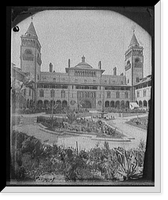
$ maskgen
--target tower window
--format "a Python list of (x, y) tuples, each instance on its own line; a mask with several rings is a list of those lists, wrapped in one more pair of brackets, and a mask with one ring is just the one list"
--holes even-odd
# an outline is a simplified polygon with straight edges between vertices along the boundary
[(137, 57), (136, 59), (135, 57), (135, 61), (136, 63), (140, 61), (141, 60)]
[(128, 60), (127, 63), (128, 66), (130, 64), (130, 60)]
[(139, 82), (139, 77), (136, 77), (136, 82)]

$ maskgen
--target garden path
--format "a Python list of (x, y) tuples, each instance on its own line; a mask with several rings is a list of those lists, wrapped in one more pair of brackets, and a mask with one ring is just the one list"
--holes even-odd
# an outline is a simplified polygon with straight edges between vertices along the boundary
[[(58, 145), (62, 145), (66, 147), (70, 147), (71, 146), (75, 148), (76, 146), (76, 142), (78, 142), (78, 148), (81, 149), (87, 149), (85, 150), (95, 147), (98, 143), (100, 147), (104, 145), (104, 142), (103, 137), (100, 141), (80, 136), (59, 137), (57, 136), (59, 135), (55, 135), (48, 133), (47, 133), (42, 130), (40, 130), (39, 126), (36, 122), (36, 117), (39, 115), (35, 114), (33, 115), (26, 115), (22, 116), (21, 120), (21, 124), (13, 127), (16, 130), (26, 133), (27, 135), (31, 135), (37, 138), (42, 142), (53, 143), (57, 143)], [(121, 131), (129, 138), (135, 138), (130, 141), (132, 142), (120, 142), (108, 141), (110, 147), (112, 148), (120, 146), (126, 149), (132, 148), (138, 146), (141, 139), (145, 141), (146, 141), (146, 137), (147, 133), (145, 130), (132, 126), (129, 125), (125, 123), (131, 117), (127, 117), (123, 118), (117, 118), (114, 120), (105, 121), (109, 124), (116, 127)]]

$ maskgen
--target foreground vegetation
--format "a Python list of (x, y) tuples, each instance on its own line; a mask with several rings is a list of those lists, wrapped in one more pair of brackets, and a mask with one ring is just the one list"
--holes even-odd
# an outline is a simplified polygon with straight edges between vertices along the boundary
[(34, 182), (51, 182), (53, 183), (59, 180), (64, 182), (71, 181), (115, 181), (120, 181), (134, 179), (142, 177), (142, 173), (144, 160), (145, 146), (144, 142), (142, 140), (138, 148), (134, 149), (127, 150), (127, 151), (122, 148), (118, 148), (110, 149), (107, 142), (104, 143), (104, 149), (97, 146), (88, 151), (83, 151), (85, 150), (78, 151), (78, 148), (65, 148), (61, 146), (57, 146), (56, 144), (51, 145), (47, 144), (42, 144), (39, 140), (32, 136), (28, 136), (24, 133), (13, 131), (12, 141), (11, 168), (11, 180), (23, 181), (30, 180)]

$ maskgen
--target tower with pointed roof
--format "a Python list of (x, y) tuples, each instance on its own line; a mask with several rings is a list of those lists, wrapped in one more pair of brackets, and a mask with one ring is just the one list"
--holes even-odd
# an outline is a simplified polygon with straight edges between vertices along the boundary
[[(20, 56), (20, 64), (22, 72), (24, 72), (28, 73), (35, 83), (35, 92), (36, 90), (36, 83), (40, 80), (41, 64), (42, 63), (41, 58), (41, 47), (33, 22), (31, 22), (25, 34), (21, 36)], [(34, 101), (36, 98), (36, 94), (34, 94)]]
[(141, 78), (142, 80), (143, 76), (143, 63), (144, 59), (143, 54), (143, 47), (139, 45), (139, 44), (134, 31), (133, 30), (133, 34), (130, 43), (128, 47), (128, 49), (125, 53), (125, 68), (126, 84), (132, 86), (131, 99), (133, 102), (135, 98), (134, 91), (134, 85), (138, 83)]
[(25, 34), (21, 36), (20, 56), (20, 60), (21, 70), (24, 72), (28, 72), (33, 76), (35, 81), (37, 82), (39, 79), (41, 68), (41, 62), (42, 64), (41, 57), (41, 47), (36, 31), (34, 27), (33, 22), (31, 22)]

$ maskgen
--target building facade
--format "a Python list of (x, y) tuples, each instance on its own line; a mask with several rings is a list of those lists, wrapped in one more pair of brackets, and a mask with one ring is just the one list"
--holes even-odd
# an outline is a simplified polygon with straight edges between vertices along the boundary
[[(26, 33), (21, 38), (20, 57), (21, 71), (25, 73), (29, 73), (32, 77), (34, 81), (34, 89), (33, 100), (36, 106), (42, 108), (48, 108), (54, 105), (60, 105), (64, 107), (68, 106), (72, 109), (87, 108), (101, 111), (107, 108), (129, 108), (129, 102), (134, 101), (141, 102), (140, 97), (136, 95), (140, 89), (137, 84), (143, 79), (143, 47), (140, 46), (134, 32), (127, 51), (125, 53), (125, 72), (119, 75), (118, 76), (116, 67), (113, 68), (113, 75), (105, 75), (102, 66), (101, 61), (99, 61), (97, 66), (93, 67), (86, 62), (86, 58), (82, 55), (81, 61), (75, 66), (71, 66), (70, 59), (68, 59), (67, 66), (65, 69), (65, 73), (60, 73), (53, 71), (53, 63), (48, 64), (49, 69), (47, 72), (41, 71), (41, 46), (32, 21)], [(142, 104), (142, 106), (146, 106), (146, 104)]]

